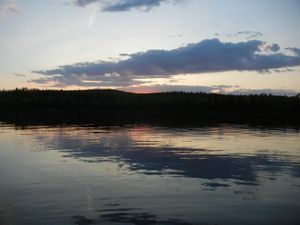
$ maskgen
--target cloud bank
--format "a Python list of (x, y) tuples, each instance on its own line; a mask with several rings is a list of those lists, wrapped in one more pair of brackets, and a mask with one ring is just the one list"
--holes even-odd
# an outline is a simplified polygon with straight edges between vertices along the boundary
[[(258, 40), (252, 40), (238, 43), (222, 42), (217, 39), (209, 39), (171, 50), (150, 50), (133, 54), (127, 54), (128, 58), (116, 62), (110, 61), (86, 62), (60, 66), (57, 69), (32, 71), (45, 76), (32, 82), (45, 83), (53, 82), (59, 85), (65, 86), (69, 85), (92, 86), (128, 86), (144, 83), (136, 79), (147, 78), (167, 78), (173, 75), (184, 74), (195, 74), (219, 72), (232, 71), (267, 71), (271, 69), (277, 69), (296, 66), (300, 66), (300, 55), (289, 55), (279, 52), (280, 47), (276, 44), (270, 45)], [(290, 48), (290, 51), (296, 52), (295, 48)]]
[(237, 85), (224, 85), (202, 86), (198, 85), (200, 86), (194, 85), (196, 86), (188, 85), (168, 85), (165, 84), (161, 85), (157, 85), (137, 87), (133, 87), (121, 88), (121, 90), (125, 91), (141, 93), (162, 92), (169, 92), (176, 91), (191, 92), (195, 93), (200, 92), (208, 93), (231, 94), (237, 95), (268, 94), (276, 95), (281, 96), (294, 96), (298, 93), (293, 90), (285, 89), (255, 89), (243, 88)]
[(235, 89), (239, 88), (239, 86), (225, 85), (202, 86), (198, 85), (174, 85), (162, 84), (158, 84), (156, 85), (137, 87), (128, 87), (122, 88), (120, 89), (124, 91), (135, 92), (139, 92), (137, 93), (144, 92), (171, 92), (175, 91), (190, 92), (195, 92), (193, 93), (202, 92), (209, 93), (213, 92), (218, 93), (226, 93), (231, 89)]
[(186, 0), (116, 0), (112, 1), (104, 0), (75, 0), (72, 4), (80, 7), (84, 7), (91, 4), (96, 4), (96, 3), (101, 5), (101, 11), (108, 12), (116, 12), (129, 11), (133, 9), (137, 9), (145, 11), (148, 11), (155, 7), (159, 7), (162, 3), (173, 3), (175, 4), (180, 2), (184, 2)]

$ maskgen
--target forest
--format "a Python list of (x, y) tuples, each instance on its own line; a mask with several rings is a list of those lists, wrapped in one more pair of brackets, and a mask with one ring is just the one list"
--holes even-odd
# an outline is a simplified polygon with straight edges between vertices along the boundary
[(0, 110), (23, 110), (27, 109), (42, 110), (50, 109), (63, 110), (67, 109), (76, 110), (88, 109), (88, 110), (111, 111), (159, 111), (186, 112), (190, 111), (197, 112), (220, 112), (265, 113), (289, 113), (296, 114), (300, 112), (300, 99), (298, 95), (292, 97), (282, 96), (276, 96), (264, 94), (256, 95), (237, 95), (205, 93), (170, 92), (139, 94), (126, 92), (115, 90), (50, 90), (28, 89), (17, 89), (13, 90), (4, 90), (0, 91)]

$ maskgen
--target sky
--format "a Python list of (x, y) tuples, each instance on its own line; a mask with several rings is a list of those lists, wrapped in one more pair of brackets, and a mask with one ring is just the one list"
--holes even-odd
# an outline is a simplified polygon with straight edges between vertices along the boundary
[(294, 0), (135, 0), (0, 0), (0, 89), (30, 88), (51, 89), (105, 89), (109, 88), (137, 92), (180, 91), (244, 94), (255, 93), (269, 93), (279, 95), (294, 95), (300, 92), (300, 1)]

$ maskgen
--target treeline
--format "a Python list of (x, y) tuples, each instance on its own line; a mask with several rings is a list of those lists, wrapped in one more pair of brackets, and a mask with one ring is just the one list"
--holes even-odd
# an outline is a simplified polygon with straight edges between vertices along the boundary
[(7, 109), (19, 110), (28, 109), (35, 109), (39, 110), (50, 109), (83, 109), (107, 111), (115, 110), (124, 111), (183, 111), (206, 112), (234, 112), (257, 113), (300, 113), (300, 100), (299, 96), (290, 97), (282, 96), (275, 96), (263, 94), (259, 95), (227, 95), (207, 93), (197, 93), (175, 92), (160, 93), (140, 94), (131, 93), (113, 90), (78, 90), (74, 91), (56, 90), (17, 89), (8, 91), (0, 91), (0, 107), (2, 110)]

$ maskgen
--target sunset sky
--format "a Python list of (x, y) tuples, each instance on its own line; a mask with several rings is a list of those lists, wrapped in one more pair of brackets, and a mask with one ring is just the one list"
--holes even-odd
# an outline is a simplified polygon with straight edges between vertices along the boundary
[(114, 88), (127, 91), (144, 92), (169, 91), (199, 91), (225, 93), (267, 93), (293, 95), (300, 92), (300, 1), (294, 0), (153, 0), (0, 0), (0, 89), (11, 89), (24, 87), (48, 89), (67, 89)]

